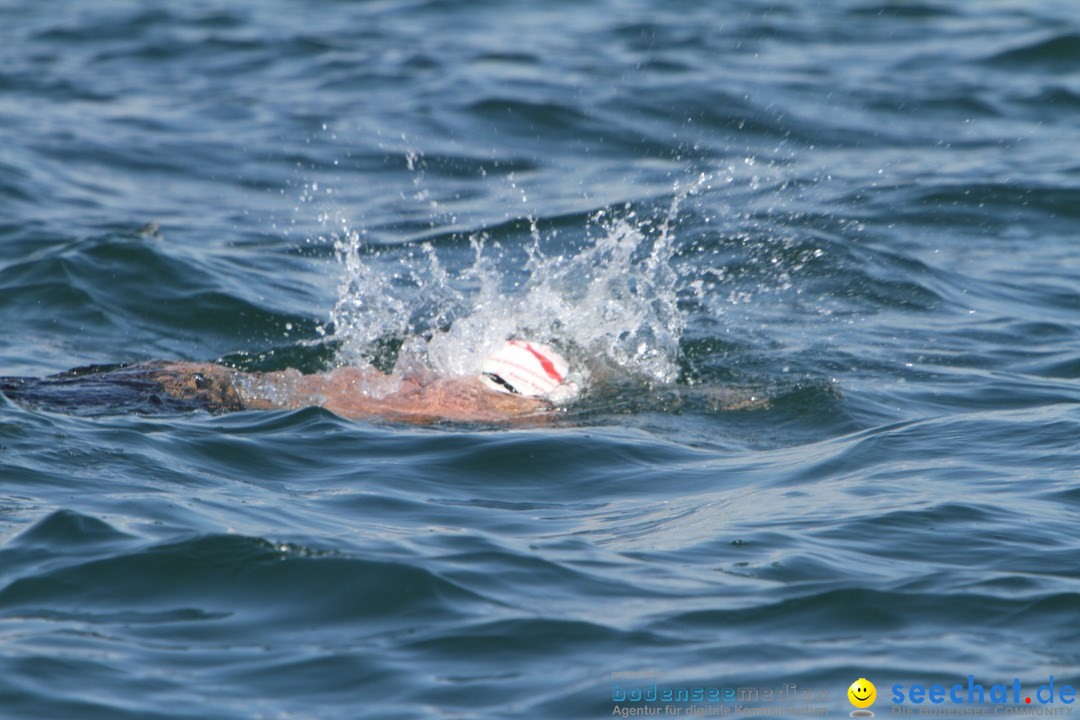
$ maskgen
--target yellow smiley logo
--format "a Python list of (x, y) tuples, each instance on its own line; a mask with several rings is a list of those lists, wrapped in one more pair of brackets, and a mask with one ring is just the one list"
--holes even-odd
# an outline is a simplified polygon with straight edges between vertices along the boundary
[(848, 697), (853, 706), (857, 708), (866, 708), (872, 705), (876, 698), (876, 688), (871, 682), (864, 678), (861, 678), (851, 684), (848, 690)]

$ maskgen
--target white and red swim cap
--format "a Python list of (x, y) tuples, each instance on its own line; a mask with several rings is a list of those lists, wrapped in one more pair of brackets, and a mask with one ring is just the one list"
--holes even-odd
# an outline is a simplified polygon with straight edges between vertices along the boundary
[[(520, 340), (510, 340), (484, 360), (482, 368), (483, 377), (488, 387), (499, 392), (519, 394), (528, 397), (542, 397), (555, 401), (566, 399), (566, 392), (555, 392), (565, 381), (570, 368), (567, 360), (552, 348), (546, 344)], [(576, 393), (575, 385), (571, 395)]]

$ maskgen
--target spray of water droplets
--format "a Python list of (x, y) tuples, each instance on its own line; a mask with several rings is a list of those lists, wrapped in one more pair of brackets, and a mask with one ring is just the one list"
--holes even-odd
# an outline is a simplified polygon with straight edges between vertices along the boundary
[[(341, 270), (337, 296), (324, 332), (337, 348), (337, 364), (368, 364), (445, 377), (479, 373), (484, 358), (508, 339), (521, 338), (552, 344), (570, 359), (571, 379), (586, 388), (603, 382), (665, 384), (681, 379), (694, 383), (693, 359), (679, 357), (685, 334), (717, 333), (717, 326), (754, 326), (736, 313), (752, 299), (757, 307), (770, 292), (778, 303), (782, 294), (800, 291), (792, 277), (822, 252), (792, 235), (779, 233), (772, 217), (784, 215), (775, 205), (789, 195), (784, 177), (771, 176), (753, 163), (735, 164), (676, 183), (668, 197), (607, 206), (584, 217), (577, 226), (565, 219), (536, 219), (529, 215), (472, 230), (461, 229), (456, 216), (446, 213), (426, 190), (424, 156), (411, 150), (403, 155), (410, 186), (400, 197), (411, 222), (430, 216), (424, 238), (389, 242), (352, 223), (340, 209), (319, 215), (328, 232), (320, 239), (332, 245)], [(733, 190), (771, 205), (733, 212), (727, 202)], [(528, 212), (526, 193), (512, 174), (503, 177)]]
[(386, 247), (370, 242), (363, 231), (347, 227), (329, 235), (343, 273), (327, 331), (340, 343), (339, 362), (346, 364), (370, 361), (388, 343), (400, 343), (397, 364), (415, 373), (419, 368), (444, 377), (478, 373), (484, 357), (509, 338), (526, 338), (551, 344), (571, 358), (571, 379), (585, 385), (592, 375), (616, 374), (659, 383), (674, 382), (684, 318), (677, 305), (678, 278), (672, 266), (673, 224), (683, 200), (710, 181), (704, 175), (683, 189), (677, 187), (669, 204), (646, 219), (630, 206), (595, 212), (575, 238), (544, 230), (531, 218), (497, 232), (489, 230), (432, 241)]

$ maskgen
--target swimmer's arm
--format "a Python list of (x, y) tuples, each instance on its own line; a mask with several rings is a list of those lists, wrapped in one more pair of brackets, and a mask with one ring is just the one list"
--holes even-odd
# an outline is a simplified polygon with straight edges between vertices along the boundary
[(209, 406), (224, 409), (292, 409), (323, 404), (328, 392), (326, 379), (319, 375), (304, 375), (295, 370), (265, 373), (247, 373), (212, 363), (177, 362), (164, 365), (154, 372), (153, 377), (169, 395), (182, 399), (203, 399)]
[(399, 421), (424, 424), (445, 420), (460, 422), (500, 422), (516, 419), (545, 417), (550, 406), (547, 402), (534, 398), (490, 392), (475, 378), (440, 379), (423, 386), (406, 381), (398, 391), (376, 399), (356, 392), (340, 392), (331, 395), (323, 407), (342, 416), (358, 419), (377, 417)]
[(234, 371), (232, 381), (246, 409), (298, 409), (306, 407), (320, 406), (342, 415), (341, 408), (355, 404), (362, 415), (371, 415), (370, 409), (365, 412), (362, 408), (378, 403), (378, 398), (398, 390), (405, 384), (373, 368), (347, 367), (337, 369), (329, 373), (313, 374), (303, 374), (294, 369), (265, 373), (245, 373)]
[[(293, 368), (282, 371), (248, 373), (212, 363), (177, 362), (164, 365), (154, 376), (166, 392), (180, 399), (207, 399), (208, 392), (214, 394), (207, 404), (219, 409), (268, 410), (290, 410), (319, 406), (344, 417), (361, 419), (377, 416), (423, 422), (438, 420), (446, 415), (445, 403), (422, 392), (415, 382), (398, 380), (371, 368), (346, 367), (322, 374), (303, 374)], [(227, 397), (229, 402), (220, 401), (217, 396)]]
[(294, 369), (265, 373), (247, 373), (211, 363), (173, 363), (166, 367), (170, 371), (162, 386), (177, 397), (190, 397), (195, 389), (209, 385), (230, 392), (238, 409), (298, 409), (317, 405), (344, 417), (363, 419), (378, 417), (406, 422), (427, 423), (448, 420), (462, 422), (497, 422), (521, 418), (544, 418), (552, 408), (546, 401), (515, 395), (490, 392), (475, 378), (440, 379), (423, 386), (413, 380), (385, 374), (373, 368), (349, 367), (337, 369), (329, 373), (305, 375)]

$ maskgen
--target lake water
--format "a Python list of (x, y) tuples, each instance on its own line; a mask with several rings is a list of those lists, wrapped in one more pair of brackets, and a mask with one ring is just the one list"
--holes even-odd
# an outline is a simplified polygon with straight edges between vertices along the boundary
[[(0, 718), (604, 718), (628, 709), (681, 715), (849, 713), (848, 685), (864, 677), (877, 685), (876, 715), (975, 707), (907, 698), (912, 685), (1022, 685), (987, 712), (1073, 710), (1061, 691), (1080, 677), (1080, 3), (1039, 0), (950, 3), (939, 0), (664, 2), (92, 2), (0, 2), (0, 375), (40, 376), (87, 364), (167, 359), (216, 360), (249, 370), (392, 364), (403, 341), (421, 342), (440, 371), (463, 372), (483, 344), (516, 334), (558, 344), (588, 391), (553, 421), (536, 426), (355, 422), (321, 410), (147, 415), (123, 409), (72, 414), (0, 400)], [(772, 689), (772, 697), (730, 703), (725, 688)], [(1034, 695), (1053, 676), (1055, 704)]]

